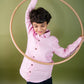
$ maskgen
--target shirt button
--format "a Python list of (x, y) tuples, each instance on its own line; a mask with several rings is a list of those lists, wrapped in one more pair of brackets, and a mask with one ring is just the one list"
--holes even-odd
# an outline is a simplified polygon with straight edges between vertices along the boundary
[(54, 50), (53, 53), (55, 53)]
[(32, 57), (35, 58), (35, 56)]
[(30, 65), (33, 66), (33, 64)]
[(28, 72), (31, 73), (31, 71)]
[(37, 48), (34, 49), (37, 50)]

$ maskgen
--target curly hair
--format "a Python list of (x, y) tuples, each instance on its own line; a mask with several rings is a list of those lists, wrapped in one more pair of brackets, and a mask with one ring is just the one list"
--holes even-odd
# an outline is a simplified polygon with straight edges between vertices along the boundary
[(31, 23), (35, 22), (38, 23), (42, 23), (46, 21), (48, 25), (49, 21), (50, 23), (50, 20), (52, 17), (48, 11), (41, 7), (40, 7), (36, 9), (34, 9), (31, 11), (30, 11), (29, 15), (30, 21)]

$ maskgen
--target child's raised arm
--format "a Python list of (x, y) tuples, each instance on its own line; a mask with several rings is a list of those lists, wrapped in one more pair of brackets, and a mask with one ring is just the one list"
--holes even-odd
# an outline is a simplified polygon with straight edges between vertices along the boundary
[(28, 33), (30, 29), (31, 30), (32, 27), (29, 16), (30, 11), (35, 8), (37, 1), (38, 0), (31, 0), (31, 1), (26, 11), (25, 16), (25, 22), (27, 31)]
[(55, 37), (54, 39), (55, 41), (53, 43), (53, 52), (60, 57), (65, 58), (70, 56), (78, 47), (82, 39), (82, 37), (79, 37), (76, 41), (71, 44), (66, 47), (68, 48), (63, 49), (65, 48), (60, 47), (57, 39)]

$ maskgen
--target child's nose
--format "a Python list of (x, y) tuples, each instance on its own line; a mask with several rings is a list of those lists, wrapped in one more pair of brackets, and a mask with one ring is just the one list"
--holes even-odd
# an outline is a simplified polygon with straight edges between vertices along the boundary
[(41, 31), (41, 27), (40, 28), (39, 26), (38, 31)]

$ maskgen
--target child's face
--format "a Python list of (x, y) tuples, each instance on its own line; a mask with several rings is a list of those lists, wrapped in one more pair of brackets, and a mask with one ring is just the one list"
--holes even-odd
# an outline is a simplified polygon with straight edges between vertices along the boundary
[(35, 32), (40, 35), (44, 34), (46, 32), (47, 26), (48, 25), (46, 21), (42, 23), (38, 23), (34, 22), (32, 24)]

